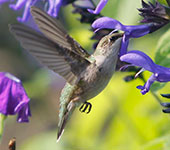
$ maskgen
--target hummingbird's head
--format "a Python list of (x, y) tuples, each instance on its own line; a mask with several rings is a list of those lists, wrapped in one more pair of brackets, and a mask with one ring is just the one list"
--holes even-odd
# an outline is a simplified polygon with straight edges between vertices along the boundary
[(114, 34), (110, 34), (103, 37), (99, 42), (96, 49), (95, 53), (98, 55), (100, 54), (101, 55), (108, 55), (114, 51), (120, 48), (116, 48), (116, 49), (113, 47), (118, 46), (120, 47), (120, 41), (119, 39), (119, 43), (115, 45), (116, 40), (117, 40), (123, 36), (123, 34), (121, 33), (112, 33)]

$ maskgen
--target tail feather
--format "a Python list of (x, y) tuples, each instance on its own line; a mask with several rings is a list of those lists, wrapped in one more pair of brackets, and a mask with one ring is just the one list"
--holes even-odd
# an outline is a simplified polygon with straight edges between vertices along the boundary
[(72, 101), (68, 104), (68, 105), (66, 109), (66, 111), (64, 115), (60, 118), (58, 126), (57, 143), (59, 141), (64, 131), (64, 129), (67, 123), (70, 118), (70, 117), (75, 109), (76, 107), (75, 103)]

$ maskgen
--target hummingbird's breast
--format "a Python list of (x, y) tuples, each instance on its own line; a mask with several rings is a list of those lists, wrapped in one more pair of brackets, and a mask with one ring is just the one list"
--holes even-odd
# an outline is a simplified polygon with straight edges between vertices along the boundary
[[(115, 71), (116, 66), (121, 43), (121, 38), (119, 38), (119, 39), (114, 42), (116, 43), (110, 44), (112, 45), (108, 44), (109, 40), (110, 42), (112, 41), (107, 39), (103, 41), (100, 42), (103, 43), (104, 41), (104, 46), (100, 46), (99, 44), (99, 47), (93, 55), (95, 60), (93, 63), (92, 63), (81, 73), (79, 83), (78, 81), (77, 87), (73, 93), (73, 98), (78, 97), (79, 99), (79, 101), (84, 102), (96, 96), (102, 91), (103, 91), (109, 82), (112, 76)], [(105, 45), (105, 41), (107, 41), (106, 43)]]
[(86, 101), (96, 96), (102, 91), (103, 91), (105, 87), (106, 87), (110, 80), (115, 70), (116, 62), (117, 62), (117, 58), (116, 58), (111, 61), (104, 58), (100, 58), (98, 62), (94, 63), (87, 67), (87, 69), (81, 74), (81, 78), (78, 84), (77, 88), (74, 93), (73, 95), (75, 96), (79, 96), (84, 101)]

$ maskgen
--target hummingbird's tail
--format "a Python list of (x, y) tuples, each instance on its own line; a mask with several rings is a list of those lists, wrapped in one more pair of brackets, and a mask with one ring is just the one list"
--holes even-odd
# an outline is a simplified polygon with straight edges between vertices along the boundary
[(67, 105), (67, 109), (66, 107), (64, 113), (60, 114), (61, 115), (59, 119), (58, 128), (57, 143), (60, 139), (60, 138), (62, 135), (64, 131), (65, 126), (67, 122), (72, 114), (76, 107), (75, 103), (73, 101), (69, 101), (71, 102)]

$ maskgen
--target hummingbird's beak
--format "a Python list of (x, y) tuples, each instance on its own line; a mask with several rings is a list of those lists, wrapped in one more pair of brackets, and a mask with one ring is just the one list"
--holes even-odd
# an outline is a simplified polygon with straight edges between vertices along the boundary
[(123, 33), (115, 33), (111, 34), (110, 40), (113, 42), (114, 42), (119, 38), (123, 36)]

